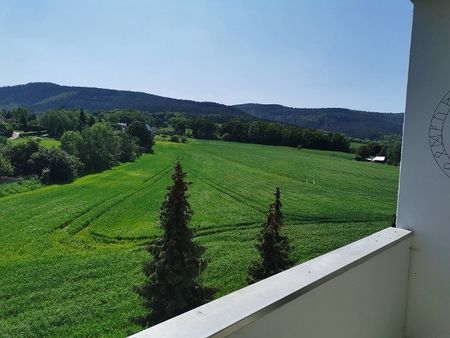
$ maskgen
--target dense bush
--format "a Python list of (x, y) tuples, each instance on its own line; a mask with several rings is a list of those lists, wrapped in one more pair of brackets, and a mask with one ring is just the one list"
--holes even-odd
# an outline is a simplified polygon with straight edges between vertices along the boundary
[(3, 136), (0, 136), (0, 152), (3, 152), (8, 144), (9, 144), (8, 138)]
[(0, 122), (0, 136), (9, 137), (11, 137), (13, 133), (13, 128), (9, 123), (5, 122)]
[(31, 156), (30, 163), (35, 173), (40, 176), (43, 183), (65, 183), (73, 181), (81, 170), (82, 164), (77, 158), (58, 148), (48, 148), (40, 147), (40, 149)]
[(80, 132), (76, 131), (67, 131), (62, 135), (61, 140), (61, 148), (69, 154), (75, 156), (79, 158), (80, 157), (80, 153), (83, 142), (83, 138), (81, 136)]
[(192, 118), (189, 122), (189, 127), (192, 131), (192, 134), (194, 138), (203, 139), (217, 139), (217, 134), (216, 136), (217, 129), (216, 125), (214, 122), (207, 118), (203, 117), (199, 118)]
[(401, 156), (401, 142), (395, 141), (397, 142), (390, 142), (386, 150), (386, 159), (388, 164), (394, 165), (398, 165), (400, 164)]
[(10, 160), (14, 168), (14, 175), (29, 175), (34, 173), (32, 167), (29, 162), (33, 154), (39, 150), (39, 141), (33, 138), (29, 138), (22, 142), (14, 143), (7, 146), (5, 153)]
[(112, 167), (118, 162), (119, 146), (118, 138), (112, 129), (112, 128), (105, 124), (101, 123), (97, 123), (91, 127), (84, 129), (81, 135), (83, 140), (80, 152), (80, 159), (84, 165), (86, 172), (99, 172)]
[(14, 172), (13, 167), (11, 163), (8, 158), (7, 158), (2, 154), (0, 152), (0, 177), (3, 176), (12, 176)]
[(127, 132), (138, 139), (141, 147), (143, 148), (144, 152), (150, 152), (154, 143), (154, 137), (150, 130), (149, 129), (148, 125), (141, 121), (133, 121), (129, 126)]
[(128, 162), (133, 161), (140, 156), (139, 140), (127, 133), (121, 133), (119, 136), (119, 162)]
[(177, 135), (171, 135), (169, 139), (171, 142), (179, 143), (180, 139), (179, 141), (179, 136)]
[(186, 131), (186, 127), (188, 123), (188, 119), (181, 114), (179, 113), (177, 114), (176, 114), (168, 120), (168, 124), (173, 128), (175, 134), (180, 135), (184, 135), (185, 131)]

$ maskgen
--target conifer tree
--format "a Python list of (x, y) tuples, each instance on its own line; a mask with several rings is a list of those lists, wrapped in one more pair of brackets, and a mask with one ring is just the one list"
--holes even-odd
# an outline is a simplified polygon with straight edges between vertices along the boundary
[(278, 186), (274, 195), (275, 196), (274, 209), (274, 220), (279, 232), (279, 230), (283, 224), (283, 217), (281, 209), (282, 207), (281, 198), (281, 194), (280, 189)]
[(82, 108), (79, 113), (79, 121), (78, 130), (80, 131), (86, 126), (87, 122), (87, 118), (86, 114)]
[(254, 262), (250, 269), (250, 275), (248, 279), (248, 283), (253, 283), (274, 275), (291, 267), (294, 263), (289, 257), (291, 247), (287, 236), (280, 235), (280, 229), (283, 225), (283, 221), (281, 209), (282, 206), (280, 189), (277, 187), (275, 194), (275, 202), (269, 206), (269, 210), (264, 223), (256, 245), (260, 255), (260, 259)]
[(206, 263), (201, 257), (206, 249), (193, 242), (193, 231), (188, 227), (188, 223), (193, 213), (188, 201), (187, 189), (189, 183), (185, 181), (186, 174), (182, 169), (181, 163), (177, 160), (172, 177), (173, 184), (167, 188), (167, 193), (161, 207), (160, 223), (164, 231), (163, 236), (150, 245), (147, 249), (153, 259), (144, 263), (143, 269), (146, 276), (146, 282), (140, 287), (136, 288), (136, 292), (140, 295), (143, 300), (147, 314), (131, 319), (136, 323), (144, 327), (156, 324), (203, 304), (212, 299), (213, 290), (202, 286), (197, 280), (198, 276), (206, 268)]

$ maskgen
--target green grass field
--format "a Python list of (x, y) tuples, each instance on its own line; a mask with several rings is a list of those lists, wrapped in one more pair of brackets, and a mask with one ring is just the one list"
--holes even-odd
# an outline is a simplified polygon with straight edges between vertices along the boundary
[(139, 300), (131, 288), (142, 283), (141, 263), (146, 256), (143, 246), (162, 231), (158, 228), (159, 208), (169, 182), (174, 160), (180, 156), (190, 182), (191, 205), (195, 213), (191, 222), (196, 231), (196, 240), (206, 246), (209, 264), (202, 277), (205, 284), (218, 289), (217, 297), (246, 285), (247, 268), (256, 256), (255, 239), (277, 184), (281, 187), (286, 225), (284, 229), (294, 246), (293, 257), (299, 263), (351, 242), (388, 226), (395, 209), (398, 172), (396, 167), (354, 161), (352, 154), (222, 142), (194, 140), (187, 144), (158, 142), (154, 154), (144, 156), (134, 163), (125, 164), (100, 174), (86, 176), (71, 184), (44, 187), (33, 191), (0, 197), (0, 337), (77, 336), (123, 336), (140, 330), (127, 319), (142, 312)]
[[(40, 144), (43, 146), (48, 148), (53, 147), (59, 147), (61, 143), (59, 142), (61, 141), (52, 138), (46, 137), (37, 137), (33, 136), (32, 138), (39, 140)], [(28, 137), (23, 137), (12, 140), (11, 141), (11, 142), (16, 143), (25, 142)]]

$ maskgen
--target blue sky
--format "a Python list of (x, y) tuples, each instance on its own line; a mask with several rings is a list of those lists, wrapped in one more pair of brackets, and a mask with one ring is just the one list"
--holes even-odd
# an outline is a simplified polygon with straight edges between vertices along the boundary
[(45, 81), (61, 84), (100, 87), (141, 91), (172, 97), (234, 104), (247, 102), (276, 103), (298, 107), (340, 107), (387, 112), (400, 112), (404, 110), (412, 14), (412, 3), (408, 0), (163, 0), (158, 1), (148, 0), (96, 0), (0, 0), (0, 86)]

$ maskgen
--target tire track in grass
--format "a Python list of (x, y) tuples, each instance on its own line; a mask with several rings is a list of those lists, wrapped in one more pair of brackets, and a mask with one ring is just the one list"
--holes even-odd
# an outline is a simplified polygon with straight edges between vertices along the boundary
[(323, 217), (319, 216), (303, 216), (305, 215), (300, 216), (296, 214), (289, 213), (285, 213), (284, 216), (285, 223), (290, 222), (293, 224), (326, 224), (355, 223), (380, 222), (387, 222), (388, 227), (389, 219), (385, 217), (379, 216), (376, 218), (370, 218), (368, 221), (368, 218), (354, 218), (350, 219), (338, 218), (332, 218), (328, 216)]
[(230, 232), (261, 228), (260, 227), (260, 226), (262, 222), (254, 221), (252, 222), (248, 222), (233, 224), (224, 225), (219, 227), (212, 226), (203, 231), (203, 228), (200, 232), (195, 229), (202, 229), (200, 228), (194, 228), (195, 232), (195, 238), (207, 237), (213, 235), (222, 234)]
[[(208, 154), (209, 158), (213, 157), (218, 159), (219, 162), (225, 160), (233, 164), (243, 168), (253, 170), (262, 174), (259, 176), (264, 178), (267, 185), (268, 191), (272, 191), (277, 184), (274, 185), (269, 188), (269, 184), (266, 182), (275, 182), (290, 181), (295, 184), (304, 187), (306, 184), (306, 189), (309, 190), (314, 189), (314, 191), (328, 191), (319, 184), (312, 186), (314, 185), (307, 184), (303, 178), (293, 177), (285, 173), (281, 173), (268, 168), (264, 169), (259, 168), (258, 166), (247, 163), (241, 162), (235, 159), (227, 158), (229, 157), (218, 156), (217, 154), (207, 150), (204, 150), (204, 153)], [(251, 187), (253, 191), (257, 191), (261, 189), (261, 184), (254, 184), (250, 181), (246, 182), (246, 186)], [(290, 184), (284, 183), (286, 184), (279, 184), (277, 185), (281, 185), (290, 187)], [(264, 204), (270, 202), (268, 201), (260, 201)], [(240, 196), (246, 198), (242, 193)], [(237, 194), (236, 192), (229, 190), (232, 192)], [(304, 179), (308, 178), (306, 175)], [(258, 203), (255, 200), (254, 203)], [(210, 180), (211, 182), (215, 181)]]
[[(122, 194), (114, 198), (107, 199), (89, 208), (70, 220), (63, 223), (54, 229), (53, 232), (57, 231), (66, 233), (66, 236), (59, 239), (59, 243), (66, 244), (69, 240), (69, 236), (74, 237), (89, 226), (92, 222), (99, 218), (110, 210), (131, 197), (158, 182), (169, 174), (171, 170), (172, 164), (170, 164), (156, 173), (143, 180), (143, 185), (139, 188), (129, 193)], [(97, 208), (101, 208), (90, 217), (89, 213), (93, 213)], [(85, 216), (89, 219), (82, 221), (83, 216)], [(74, 224), (78, 221), (81, 224)]]
[(264, 212), (264, 210), (257, 202), (253, 201), (246, 196), (228, 188), (225, 186), (219, 184), (213, 180), (202, 175), (195, 170), (189, 167), (186, 167), (193, 176), (198, 178), (204, 182), (204, 183), (212, 188), (234, 200), (255, 210), (259, 212)]
[(114, 244), (131, 243), (135, 243), (144, 245), (150, 241), (158, 237), (157, 235), (145, 236), (136, 236), (130, 237), (124, 236), (110, 237), (106, 235), (96, 232), (92, 231), (91, 233), (90, 231), (90, 236), (97, 242), (99, 242), (107, 244)]
[(161, 175), (154, 180), (149, 183), (144, 185), (138, 189), (130, 193), (125, 194), (123, 195), (119, 195), (119, 196), (116, 201), (113, 202), (108, 208), (100, 210), (100, 211), (87, 221), (87, 224), (80, 229), (72, 233), (73, 236), (91, 223), (106, 213), (112, 208), (116, 206), (130, 198), (140, 192), (156, 183), (165, 177), (170, 171), (170, 170), (165, 171), (167, 172), (162, 172)]
[[(74, 218), (68, 222), (62, 223), (58, 228), (62, 230), (69, 228), (75, 222), (95, 209), (99, 207), (103, 208), (98, 212), (100, 213), (95, 214), (93, 218), (88, 219), (86, 222), (90, 223), (105, 213), (111, 208), (116, 206), (127, 199), (131, 197), (137, 193), (159, 181), (161, 179), (168, 173), (161, 171), (151, 177), (154, 178), (158, 175), (162, 175), (153, 181), (135, 190), (130, 193), (121, 194), (115, 198), (109, 198), (85, 210)], [(113, 203), (109, 207), (109, 204), (106, 209), (102, 207), (109, 202)]]
[(51, 233), (58, 230), (62, 230), (68, 227), (69, 226), (78, 219), (80, 218), (94, 209), (104, 204), (110, 200), (110, 198), (106, 198), (108, 199), (105, 199), (100, 202), (90, 206), (86, 209), (84, 209), (80, 212), (76, 213), (76, 215), (68, 220), (51, 229), (50, 228), (47, 232)]

